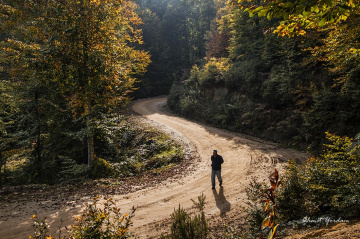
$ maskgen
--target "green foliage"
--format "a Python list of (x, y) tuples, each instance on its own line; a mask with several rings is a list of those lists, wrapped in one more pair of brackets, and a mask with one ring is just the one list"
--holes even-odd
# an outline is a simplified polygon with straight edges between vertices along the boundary
[[(104, 197), (102, 201), (101, 197), (97, 196), (93, 198), (91, 203), (87, 203), (84, 211), (81, 216), (75, 217), (75, 224), (68, 228), (66, 228), (67, 234), (61, 237), (61, 228), (59, 228), (59, 238), (69, 239), (92, 238), (107, 239), (118, 238), (132, 238), (129, 229), (132, 224), (131, 220), (134, 215), (136, 209), (134, 207), (131, 213), (122, 214), (119, 207), (117, 207), (113, 198)], [(180, 238), (187, 239), (206, 238), (208, 234), (208, 226), (204, 211), (206, 197), (202, 193), (196, 201), (192, 200), (197, 213), (193, 216), (189, 215), (186, 211), (179, 206), (179, 207), (171, 216), (173, 223), (172, 222), (171, 233), (168, 235), (160, 237), (162, 238)], [(43, 219), (39, 219), (36, 214), (32, 216), (34, 223), (34, 234), (28, 238), (41, 239), (50, 239), (55, 237), (50, 234), (49, 226), (45, 218)]]
[(88, 179), (90, 174), (92, 173), (87, 165), (83, 164), (78, 164), (75, 160), (68, 158), (59, 156), (59, 163), (57, 177), (58, 177), (55, 183), (59, 182), (63, 182), (68, 183), (79, 182)]
[[(177, 82), (173, 85), (168, 96), (168, 106), (176, 113), (220, 127), (256, 136), (285, 144), (290, 147), (304, 149), (310, 145), (311, 150), (319, 150), (324, 140), (324, 131), (331, 131), (339, 135), (354, 135), (358, 133), (359, 111), (359, 70), (355, 55), (357, 51), (357, 44), (350, 33), (341, 38), (341, 34), (351, 29), (357, 29), (358, 21), (355, 17), (340, 29), (336, 27), (323, 32), (313, 32), (309, 38), (302, 37), (288, 38), (279, 37), (271, 33), (271, 29), (280, 23), (276, 19), (269, 21), (265, 18), (251, 17), (238, 6), (227, 6), (227, 14), (222, 17), (218, 27), (228, 29), (230, 35), (229, 58), (208, 59), (203, 64), (193, 66), (189, 76), (185, 79)], [(336, 49), (340, 50), (336, 54), (330, 49)], [(304, 51), (310, 47), (312, 52)], [(351, 51), (350, 46), (356, 47)], [(323, 36), (327, 38), (322, 41)], [(225, 68), (219, 65), (224, 64)]]
[[(267, 138), (277, 141), (290, 140), (299, 134), (298, 125), (302, 120), (300, 115), (291, 116), (289, 109), (294, 108), (295, 97), (292, 93), (296, 86), (293, 76), (287, 75), (281, 78), (274, 65), (273, 74), (260, 71), (265, 70), (262, 63), (265, 59), (260, 56), (256, 59), (248, 59), (234, 63), (226, 59), (210, 59), (208, 63), (201, 67), (194, 66), (188, 79), (181, 84), (174, 84), (168, 97), (168, 106), (176, 112), (191, 118), (204, 121), (213, 125)], [(267, 79), (270, 75), (274, 75), (273, 79)], [(259, 81), (259, 77), (264, 78)]]
[[(116, 204), (113, 198), (104, 197), (104, 202), (100, 204), (100, 197), (96, 195), (91, 203), (87, 204), (85, 209), (81, 216), (75, 218), (76, 223), (68, 230), (68, 235), (63, 236), (64, 239), (69, 238), (75, 239), (88, 238), (110, 239), (115, 238), (119, 239), (130, 238), (129, 228), (131, 224), (131, 219), (134, 215), (135, 209), (129, 214), (122, 214)], [(49, 239), (53, 238), (49, 232), (49, 227), (46, 221), (46, 218), (39, 220), (37, 216), (33, 214), (34, 224), (34, 234), (28, 238), (41, 239)], [(60, 237), (60, 231), (59, 233), (59, 239)]]
[(108, 168), (109, 172), (113, 176), (119, 176), (123, 177), (128, 176), (132, 176), (143, 172), (146, 170), (151, 170), (163, 167), (180, 161), (183, 157), (182, 148), (176, 144), (167, 136), (153, 130), (145, 129), (141, 128), (126, 118), (114, 115), (113, 117), (105, 117), (102, 124), (96, 131), (96, 141), (99, 148), (97, 148), (99, 155), (111, 164), (112, 169)]
[(33, 147), (34, 152), (33, 159), (36, 163), (38, 174), (42, 177), (41, 166), (43, 159), (43, 152), (46, 139), (43, 135), (52, 137), (54, 133), (48, 130), (48, 124), (58, 120), (59, 112), (65, 112), (76, 119), (82, 119), (82, 127), (86, 132), (88, 152), (88, 161), (89, 167), (94, 159), (94, 123), (103, 112), (110, 112), (125, 105), (127, 100), (126, 94), (133, 89), (135, 79), (134, 75), (143, 73), (150, 60), (148, 54), (143, 51), (135, 49), (135, 45), (142, 42), (141, 31), (135, 28), (142, 22), (134, 11), (135, 5), (128, 1), (50, 1), (24, 2), (18, 0), (1, 2), (0, 7), (2, 11), (1, 22), (6, 24), (1, 30), (10, 37), (1, 42), (1, 63), (6, 64), (6, 71), (10, 77), (20, 82), (21, 99), (28, 104), (23, 104), (24, 110), (31, 112), (27, 120), (29, 124), (28, 131), (29, 140), (35, 143)]
[(17, 100), (13, 84), (6, 80), (2, 80), (0, 77), (0, 187), (3, 183), (3, 178), (6, 178), (5, 172), (6, 170), (6, 163), (13, 153), (12, 152), (12, 145), (16, 143), (18, 139), (14, 133), (12, 128), (16, 127), (15, 119), (14, 115), (18, 112), (19, 109), (17, 104)]
[(267, 17), (267, 19), (278, 18), (283, 18), (284, 20), (278, 29), (281, 34), (293, 36), (297, 34), (303, 34), (306, 32), (299, 27), (302, 26), (306, 29), (312, 28), (321, 27), (327, 24), (331, 24), (344, 21), (350, 16), (358, 14), (360, 10), (359, 8), (358, 1), (349, 0), (345, 1), (328, 0), (326, 1), (312, 1), (308, 2), (300, 0), (292, 1), (273, 1), (269, 2), (265, 1), (239, 0), (241, 8), (247, 7), (246, 11), (249, 11), (251, 17), (256, 14), (260, 17)]
[(96, 157), (91, 167), (91, 174), (92, 178), (104, 178), (113, 177), (116, 175), (116, 171), (114, 168), (114, 166), (105, 160), (101, 158)]
[(192, 216), (187, 213), (180, 205), (178, 209), (174, 210), (173, 214), (171, 215), (172, 221), (171, 233), (166, 236), (161, 237), (164, 238), (176, 238), (189, 239), (202, 238), (206, 238), (208, 231), (208, 227), (204, 212), (205, 200), (206, 197), (202, 194), (198, 198), (198, 202), (192, 200), (196, 209), (198, 210), (198, 213), (192, 217)]
[(52, 237), (53, 236), (49, 235), (49, 228), (50, 228), (47, 222), (46, 221), (46, 217), (42, 218), (44, 219), (40, 219), (35, 215), (33, 215), (32, 217), (33, 219), (33, 223), (34, 233), (31, 237), (30, 235), (29, 238), (34, 239), (51, 239)]
[(250, 182), (249, 186), (245, 189), (247, 197), (247, 203), (246, 201), (247, 206), (245, 210), (246, 210), (247, 216), (246, 220), (248, 227), (247, 227), (249, 231), (250, 234), (256, 236), (263, 236), (262, 230), (261, 226), (265, 217), (266, 217), (266, 213), (263, 207), (263, 202), (262, 204), (261, 199), (262, 199), (267, 186), (263, 183), (260, 183), (254, 179)]
[(159, 168), (167, 165), (171, 163), (175, 163), (180, 161), (182, 156), (182, 153), (180, 149), (178, 148), (173, 148), (175, 149), (168, 150), (160, 153), (154, 156), (147, 161), (145, 165), (146, 168), (149, 169)]
[(17, 111), (16, 99), (14, 93), (14, 88), (11, 82), (4, 80), (0, 80), (0, 137), (4, 137), (7, 136), (7, 131), (6, 129), (12, 124), (13, 124), (11, 116), (13, 114)]
[(70, 234), (73, 238), (130, 238), (129, 230), (129, 226), (131, 225), (131, 219), (134, 215), (135, 209), (129, 214), (122, 215), (119, 208), (116, 205), (114, 199), (105, 197), (106, 202), (103, 202), (104, 208), (98, 207), (99, 201), (98, 195), (91, 204), (87, 204), (85, 211), (80, 217), (76, 218), (77, 222), (74, 226)]
[(276, 232), (278, 225), (278, 211), (277, 194), (278, 188), (282, 181), (280, 180), (278, 171), (275, 169), (274, 173), (269, 177), (270, 183), (270, 187), (267, 187), (264, 183), (262, 184), (256, 181), (257, 180), (252, 180), (250, 184), (246, 189), (247, 199), (248, 208), (246, 210), (248, 214), (247, 223), (249, 225), (248, 230), (252, 236), (263, 236), (264, 231), (268, 231), (267, 239), (272, 239)]
[[(303, 165), (298, 165), (295, 161), (290, 161), (282, 178), (280, 187), (280, 180), (276, 180), (276, 172), (271, 181), (271, 188), (268, 188), (264, 183), (260, 183), (255, 180), (252, 181), (246, 191), (248, 198), (248, 209), (247, 207), (249, 230), (250, 234), (254, 236), (264, 236), (263, 233), (273, 236), (272, 232), (262, 231), (267, 227), (271, 227), (275, 231), (275, 224), (278, 223), (285, 225), (299, 222), (303, 218), (312, 218), (317, 219), (325, 216), (329, 218), (342, 218), (347, 219), (358, 218), (360, 207), (356, 202), (359, 196), (359, 185), (360, 175), (358, 170), (360, 165), (360, 157), (359, 159), (360, 146), (354, 141), (347, 137), (341, 137), (327, 133), (328, 144), (324, 144), (323, 152), (317, 157), (312, 157)], [(262, 205), (265, 201), (265, 207)]]
[[(163, 45), (159, 44), (160, 32), (157, 26), (162, 20), (149, 10), (140, 11), (131, 1), (69, 1), (65, 4), (61, 1), (43, 2), (3, 1), (0, 5), (3, 15), (0, 16), (1, 23), (1, 71), (5, 81), (1, 81), (1, 90), (0, 101), (7, 104), (1, 104), (0, 115), (1, 146), (0, 151), (0, 179), (10, 185), (26, 183), (55, 183), (86, 179), (90, 176), (96, 178), (134, 175), (149, 169), (157, 169), (176, 162), (182, 158), (181, 149), (168, 139), (153, 132), (143, 130), (124, 124), (117, 116), (113, 117), (110, 113), (117, 111), (128, 102), (127, 94), (132, 90), (136, 77), (143, 73), (149, 62), (149, 56), (139, 45), (143, 42), (140, 27), (141, 22), (135, 10), (139, 10), (145, 19), (144, 27), (148, 46), (152, 47), (153, 56), (160, 60)], [(10, 168), (5, 162), (16, 158), (16, 150), (23, 150), (23, 160), (17, 167)], [(91, 164), (96, 154), (98, 159), (90, 170), (84, 164)]]
[(358, 170), (360, 166), (360, 153), (359, 155), (360, 146), (347, 137), (341, 137), (327, 133), (327, 139), (329, 143), (324, 145), (324, 148), (320, 156), (310, 158), (303, 167), (295, 167), (293, 163), (289, 165), (279, 197), (280, 214), (282, 214), (284, 218), (289, 220), (303, 216), (316, 217), (324, 215), (330, 215), (334, 217), (349, 218), (358, 217), (360, 210), (359, 203), (358, 205), (360, 175)]
[(172, 109), (175, 112), (179, 113), (181, 112), (180, 105), (180, 100), (183, 96), (185, 94), (186, 90), (185, 86), (181, 84), (178, 84), (174, 83), (169, 92), (169, 94), (167, 100), (167, 104), (171, 110)]
[[(253, 180), (246, 190), (248, 198), (248, 206), (247, 210), (248, 216), (249, 231), (251, 235), (258, 236), (267, 231), (261, 231), (267, 227), (272, 228), (269, 233), (268, 238), (272, 238), (277, 228), (276, 223), (299, 222), (301, 218), (320, 218), (325, 216), (329, 218), (344, 218), (349, 219), (358, 218), (360, 208), (358, 204), (360, 175), (358, 170), (360, 166), (360, 146), (358, 142), (346, 137), (340, 137), (326, 132), (326, 137), (328, 141), (324, 146), (322, 153), (317, 157), (312, 157), (303, 165), (299, 165), (292, 161), (289, 162), (284, 176), (280, 182), (277, 170), (270, 179), (271, 185), (270, 189), (263, 184)], [(261, 205), (265, 201), (265, 208)], [(266, 216), (265, 220), (262, 219)]]
[(279, 208), (280, 216), (280, 221), (286, 221), (297, 220), (306, 216), (306, 206), (303, 200), (308, 193), (306, 186), (303, 181), (302, 177), (301, 172), (303, 172), (303, 165), (299, 165), (294, 161), (289, 161), (283, 178), (282, 185), (280, 189), (281, 193), (277, 197), (278, 204), (282, 206)]
[[(56, 120), (47, 125), (47, 129), (54, 134), (42, 135), (43, 146), (41, 155), (42, 161), (39, 163), (33, 159), (32, 150), (24, 148), (24, 146), (18, 145), (19, 149), (6, 151), (3, 155), (7, 163), (3, 165), (0, 174), (3, 180), (3, 184), (10, 185), (17, 185), (33, 183), (44, 183), (48, 184), (65, 183), (72, 183), (92, 178), (123, 177), (136, 175), (142, 173), (147, 170), (154, 170), (156, 174), (178, 162), (183, 158), (182, 148), (176, 144), (167, 136), (156, 131), (141, 128), (126, 117), (115, 114), (110, 115), (104, 114), (101, 120), (97, 121), (95, 125), (95, 138), (97, 155), (91, 168), (86, 165), (86, 147), (83, 142), (86, 141), (86, 132), (81, 129), (82, 125), (80, 121), (72, 119), (61, 118), (61, 114), (57, 115), (59, 124), (55, 124)], [(29, 137), (25, 135), (24, 138)]]
[(360, 208), (356, 202), (359, 195), (359, 185), (360, 175), (358, 170), (360, 165), (359, 145), (353, 148), (350, 138), (337, 136), (327, 133), (327, 138), (330, 142), (330, 144), (324, 145), (325, 147), (322, 154), (317, 158), (308, 162), (308, 166), (305, 170), (305, 180), (312, 195), (308, 200), (315, 205), (315, 208), (324, 213), (330, 212), (332, 214), (350, 218), (358, 215)]

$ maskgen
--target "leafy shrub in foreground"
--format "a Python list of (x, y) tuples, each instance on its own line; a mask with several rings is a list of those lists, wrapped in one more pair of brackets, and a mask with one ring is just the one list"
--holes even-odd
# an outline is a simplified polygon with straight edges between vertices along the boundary
[(355, 144), (349, 137), (340, 137), (326, 132), (326, 137), (330, 143), (324, 145), (324, 149), (320, 156), (310, 158), (304, 166), (296, 167), (290, 163), (285, 176), (284, 183), (280, 191), (279, 200), (280, 212), (285, 219), (298, 219), (304, 216), (317, 217), (323, 215), (329, 215), (334, 217), (353, 218), (360, 216), (360, 205), (358, 200), (360, 196), (360, 146)]
[(245, 189), (247, 197), (247, 206), (245, 210), (246, 210), (247, 216), (246, 220), (247, 224), (248, 227), (247, 227), (250, 234), (256, 236), (263, 236), (261, 232), (261, 227), (263, 220), (266, 216), (265, 209), (264, 211), (261, 203), (261, 199), (263, 194), (266, 189), (266, 185), (257, 181), (253, 178), (249, 186)]
[(304, 170), (303, 165), (299, 165), (292, 161), (288, 161), (287, 169), (284, 175), (284, 179), (282, 185), (280, 189), (280, 194), (278, 197), (278, 203), (282, 206), (279, 210), (281, 215), (281, 220), (286, 221), (297, 220), (306, 216), (307, 212), (306, 207), (304, 202), (304, 198), (308, 192), (307, 191), (306, 186), (303, 181), (303, 177), (301, 173)]
[[(86, 204), (86, 208), (81, 216), (75, 218), (76, 222), (68, 231), (69, 234), (62, 237), (64, 239), (79, 239), (86, 238), (109, 239), (118, 239), (131, 238), (128, 230), (131, 223), (131, 219), (134, 215), (135, 209), (129, 214), (122, 215), (120, 212), (120, 208), (117, 207), (113, 198), (108, 198), (104, 197), (104, 202), (100, 208), (100, 196), (93, 197), (92, 203)], [(46, 218), (41, 220), (35, 215), (33, 215), (34, 223), (34, 234), (28, 238), (41, 239), (49, 239), (53, 238), (49, 231), (49, 226), (46, 221)]]
[[(316, 220), (325, 217), (329, 219), (347, 219), (358, 218), (360, 214), (360, 204), (357, 202), (360, 197), (360, 146), (347, 137), (341, 137), (327, 133), (326, 134), (329, 143), (324, 145), (323, 153), (316, 157), (312, 157), (303, 165), (296, 164), (294, 161), (289, 161), (281, 185), (276, 191), (276, 207), (277, 211), (276, 216), (279, 223), (289, 222), (293, 224), (303, 225), (302, 218), (312, 219)], [(261, 201), (265, 192), (269, 191), (264, 183), (259, 183), (254, 179), (246, 190), (248, 198), (247, 219), (249, 233), (253, 236), (258, 237), (264, 236), (261, 226), (272, 225), (271, 219), (262, 221), (269, 207), (265, 205), (265, 211)], [(269, 196), (266, 202), (271, 204), (272, 201)]]
[(206, 197), (202, 194), (198, 198), (198, 202), (193, 201), (195, 208), (200, 212), (193, 217), (191, 217), (179, 204), (179, 208), (175, 210), (171, 216), (172, 220), (172, 224), (171, 231), (170, 235), (164, 236), (161, 238), (168, 239), (176, 239), (180, 238), (185, 239), (202, 239), (207, 237), (208, 231), (208, 227), (204, 212), (205, 200)]
[(281, 184), (281, 180), (279, 180), (279, 175), (277, 170), (275, 168), (275, 171), (273, 175), (272, 175), (270, 179), (271, 187), (267, 189), (263, 195), (263, 200), (261, 201), (265, 202), (265, 209), (264, 209), (267, 216), (266, 217), (263, 221), (262, 224), (262, 229), (266, 228), (266, 227), (270, 228), (270, 231), (267, 238), (271, 239), (275, 236), (276, 230), (279, 224), (277, 224), (277, 208), (278, 210), (277, 201), (275, 195), (275, 190), (278, 189), (279, 185)]
[(275, 169), (274, 173), (269, 177), (270, 183), (270, 188), (263, 183), (259, 183), (255, 180), (251, 181), (250, 186), (246, 190), (248, 201), (247, 203), (249, 207), (246, 209), (248, 214), (247, 222), (249, 231), (251, 235), (262, 238), (268, 232), (268, 239), (272, 239), (275, 235), (278, 225), (278, 208), (276, 195), (279, 187), (282, 182), (279, 178), (279, 172)]

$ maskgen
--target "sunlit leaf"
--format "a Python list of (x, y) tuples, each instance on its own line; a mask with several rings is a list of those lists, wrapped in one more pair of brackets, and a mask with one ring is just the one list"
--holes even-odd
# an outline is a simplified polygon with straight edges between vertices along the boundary
[(267, 227), (269, 227), (271, 223), (269, 218), (265, 218), (262, 223), (262, 224), (261, 228), (264, 229)]
[(319, 26), (324, 26), (326, 22), (326, 18), (322, 18), (319, 23)]
[(277, 224), (275, 227), (271, 229), (268, 235), (267, 239), (273, 239), (276, 232), (276, 230), (278, 226)]
[(259, 18), (260, 17), (262, 17), (266, 15), (267, 11), (266, 9), (262, 10), (258, 13)]

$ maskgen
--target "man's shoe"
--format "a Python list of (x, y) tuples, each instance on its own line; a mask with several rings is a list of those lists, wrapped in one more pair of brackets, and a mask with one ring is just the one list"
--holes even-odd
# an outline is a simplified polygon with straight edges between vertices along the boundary
[(222, 180), (219, 185), (220, 186), (222, 186)]

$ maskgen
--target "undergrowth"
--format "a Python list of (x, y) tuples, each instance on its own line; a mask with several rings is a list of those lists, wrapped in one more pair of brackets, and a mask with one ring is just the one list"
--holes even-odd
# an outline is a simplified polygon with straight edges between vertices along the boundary
[[(289, 161), (281, 181), (281, 186), (277, 180), (270, 179), (271, 187), (269, 188), (264, 184), (253, 179), (246, 191), (248, 199), (248, 205), (247, 209), (248, 217), (247, 219), (249, 235), (255, 238), (264, 236), (269, 233), (269, 227), (284, 235), (288, 227), (295, 228), (301, 228), (307, 226), (321, 226), (325, 222), (335, 222), (340, 220), (345, 220), (358, 219), (360, 214), (360, 205), (357, 200), (360, 198), (360, 148), (359, 143), (347, 137), (340, 137), (326, 132), (328, 143), (324, 145), (322, 152), (318, 157), (310, 157), (305, 164), (301, 165), (297, 164), (293, 161)], [(276, 224), (279, 224), (279, 228), (275, 228)]]
[[(95, 134), (96, 147), (95, 150), (96, 156), (91, 168), (86, 164), (86, 160), (81, 159), (85, 154), (82, 152), (85, 147), (75, 144), (74, 147), (79, 147), (79, 152), (77, 156), (70, 150), (65, 150), (60, 153), (54, 152), (50, 155), (50, 151), (44, 150), (41, 162), (37, 162), (32, 159), (32, 151), (25, 148), (10, 151), (3, 155), (3, 159), (0, 165), (0, 178), (2, 183), (0, 186), (34, 184), (47, 184), (70, 183), (78, 182), (90, 179), (124, 177), (135, 176), (149, 170), (157, 174), (178, 162), (183, 158), (183, 149), (166, 135), (155, 130), (142, 128), (124, 116), (113, 115), (110, 117), (104, 117), (98, 124)], [(71, 137), (66, 140), (71, 141)], [(37, 172), (41, 172), (40, 176)]]
[(179, 205), (179, 208), (175, 209), (171, 217), (172, 220), (171, 231), (168, 235), (162, 235), (161, 239), (203, 239), (207, 238), (208, 232), (208, 226), (204, 211), (205, 203), (206, 196), (202, 194), (198, 197), (198, 201), (192, 200), (194, 204), (194, 208), (196, 209), (197, 213), (192, 216), (188, 213)]
[[(75, 218), (75, 223), (68, 228), (60, 228), (59, 232), (56, 238), (68, 239), (81, 239), (85, 238), (108, 239), (121, 239), (130, 238), (129, 228), (132, 224), (131, 219), (134, 215), (135, 209), (134, 207), (131, 213), (122, 214), (119, 207), (116, 206), (114, 199), (105, 197), (103, 198), (97, 196), (93, 198), (92, 202), (85, 205), (86, 207), (81, 216)], [(34, 233), (28, 238), (39, 239), (50, 239), (55, 238), (51, 233), (49, 225), (46, 220), (46, 218), (40, 219), (35, 215), (33, 215), (33, 221)], [(62, 229), (65, 229), (67, 235), (61, 236)], [(104, 202), (101, 202), (102, 198)]]

